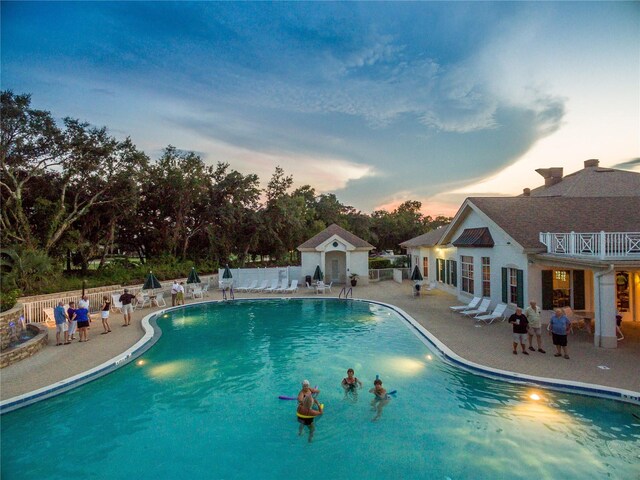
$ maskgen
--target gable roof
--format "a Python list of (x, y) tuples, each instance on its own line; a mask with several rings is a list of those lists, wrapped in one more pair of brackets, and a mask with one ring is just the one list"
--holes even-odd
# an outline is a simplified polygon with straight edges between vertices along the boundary
[(375, 247), (364, 240), (348, 231), (336, 224), (332, 224), (324, 230), (302, 244), (298, 246), (298, 250), (305, 249), (311, 249), (315, 248), (336, 234), (338, 236), (356, 248), (362, 248), (373, 249)]
[(436, 245), (440, 240), (448, 225), (444, 225), (437, 228), (426, 233), (408, 240), (401, 243), (400, 244), (401, 247), (407, 248), (424, 246), (425, 247), (431, 247)]
[(640, 173), (609, 168), (593, 167), (587, 167), (565, 176), (559, 182), (549, 186), (541, 186), (530, 191), (530, 196), (597, 197), (638, 196), (640, 191)]
[(539, 233), (544, 232), (636, 232), (640, 231), (640, 220), (637, 214), (640, 210), (640, 197), (637, 193), (635, 197), (471, 197), (466, 200), (479, 209), (525, 249), (539, 249), (546, 250), (539, 240)]
[(460, 236), (451, 243), (457, 247), (494, 247), (494, 241), (488, 228), (486, 227), (480, 227), (478, 228), (472, 228), (464, 229)]

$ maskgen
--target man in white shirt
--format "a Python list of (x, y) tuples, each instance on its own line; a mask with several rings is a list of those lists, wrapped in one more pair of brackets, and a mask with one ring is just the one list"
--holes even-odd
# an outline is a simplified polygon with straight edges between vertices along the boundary
[(524, 313), (528, 321), (528, 338), (529, 350), (536, 351), (532, 344), (533, 342), (533, 336), (535, 335), (539, 353), (547, 353), (542, 348), (541, 325), (541, 311), (535, 301), (531, 301)]
[(174, 282), (171, 289), (172, 305), (172, 306), (176, 306), (176, 299), (178, 294), (181, 290), (181, 288), (178, 282), (174, 280)]

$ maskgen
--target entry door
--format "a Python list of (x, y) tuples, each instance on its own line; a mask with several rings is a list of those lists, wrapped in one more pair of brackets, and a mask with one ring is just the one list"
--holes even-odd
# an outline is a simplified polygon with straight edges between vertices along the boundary
[(339, 265), (339, 260), (337, 259), (332, 259), (331, 262), (331, 281), (334, 282), (339, 282), (340, 278)]
[(632, 320), (632, 310), (631, 305), (632, 297), (630, 289), (632, 276), (628, 271), (618, 271), (616, 274), (616, 290), (617, 310), (623, 318), (623, 321), (628, 321)]

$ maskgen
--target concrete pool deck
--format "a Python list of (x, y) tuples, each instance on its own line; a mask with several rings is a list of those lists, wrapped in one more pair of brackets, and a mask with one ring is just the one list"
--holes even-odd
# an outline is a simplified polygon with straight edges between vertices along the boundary
[[(625, 338), (616, 349), (594, 348), (592, 336), (582, 331), (569, 336), (570, 360), (554, 357), (550, 337), (543, 335), (544, 348), (548, 353), (530, 352), (530, 356), (512, 354), (511, 326), (503, 322), (477, 327), (472, 319), (450, 312), (449, 306), (460, 304), (454, 296), (435, 289), (418, 297), (412, 296), (412, 282), (400, 283), (387, 281), (354, 288), (354, 297), (392, 304), (403, 310), (460, 357), (472, 362), (497, 369), (528, 375), (593, 384), (640, 392), (640, 377), (637, 373), (640, 356), (640, 322), (623, 324)], [(110, 321), (112, 333), (101, 336), (102, 327), (97, 315), (89, 334), (90, 342), (80, 345), (77, 341), (65, 346), (55, 346), (55, 331), (50, 329), (48, 345), (37, 354), (0, 370), (0, 400), (6, 400), (58, 382), (91, 369), (123, 353), (141, 339), (144, 333), (141, 324), (141, 319), (159, 308), (147, 308), (134, 311), (131, 327), (122, 327), (122, 314), (112, 313)], [(278, 298), (283, 295), (253, 294), (236, 294), (236, 298)], [(303, 288), (293, 297), (316, 296), (313, 292)], [(221, 292), (213, 291), (205, 300), (221, 300)], [(337, 296), (340, 288), (334, 288), (332, 293), (323, 297)]]

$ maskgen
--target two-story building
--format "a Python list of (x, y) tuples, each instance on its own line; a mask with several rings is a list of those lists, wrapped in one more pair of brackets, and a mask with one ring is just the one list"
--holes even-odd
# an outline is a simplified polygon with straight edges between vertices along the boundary
[(490, 298), (493, 306), (502, 302), (513, 308), (526, 305), (531, 300), (536, 300), (548, 318), (555, 307), (569, 307), (594, 321), (594, 342), (596, 346), (616, 348), (616, 312), (621, 313), (624, 322), (640, 320), (640, 173), (598, 167), (598, 160), (587, 160), (584, 169), (562, 178), (562, 168), (536, 170), (545, 178), (545, 185), (533, 190), (526, 189), (519, 197), (471, 197), (466, 199), (456, 214), (451, 224), (402, 243), (414, 264), (421, 268), (426, 281), (435, 282), (437, 287), (455, 294), (463, 302), (477, 295)]

